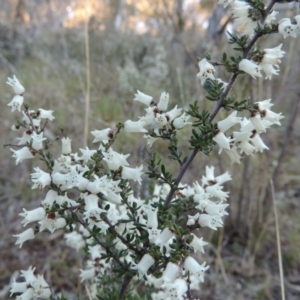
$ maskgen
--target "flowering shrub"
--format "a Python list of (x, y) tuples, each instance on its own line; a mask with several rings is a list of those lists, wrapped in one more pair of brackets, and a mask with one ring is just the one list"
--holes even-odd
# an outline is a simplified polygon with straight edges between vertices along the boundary
[[(199, 151), (208, 154), (217, 146), (220, 155), (227, 155), (232, 163), (240, 163), (241, 155), (252, 155), (269, 149), (260, 136), (272, 126), (279, 125), (283, 116), (270, 110), (273, 106), (270, 99), (253, 103), (248, 99), (237, 100), (229, 93), (238, 76), (262, 77), (262, 71), (268, 80), (279, 73), (279, 63), (284, 54), (281, 44), (273, 48), (261, 49), (255, 43), (262, 36), (278, 32), (285, 38), (289, 36), (295, 37), (300, 24), (300, 15), (292, 19), (285, 18), (276, 22), (276, 12), (272, 8), (277, 1), (272, 0), (266, 8), (261, 0), (245, 1), (219, 1), (220, 5), (231, 6), (236, 24), (242, 34), (230, 34), (229, 43), (235, 45), (236, 55), (229, 58), (224, 52), (221, 62), (212, 61), (209, 56), (199, 60), (199, 72), (197, 76), (207, 93), (207, 99), (216, 103), (211, 112), (202, 109), (194, 102), (186, 112), (177, 106), (169, 108), (169, 93), (163, 92), (157, 99), (138, 90), (133, 101), (145, 106), (145, 115), (134, 121), (130, 120), (117, 124), (116, 128), (107, 128), (91, 131), (97, 149), (79, 149), (81, 153), (73, 152), (70, 137), (61, 137), (61, 156), (54, 157), (50, 150), (58, 144), (46, 137), (45, 130), (48, 122), (55, 120), (52, 110), (34, 109), (24, 102), (25, 89), (16, 77), (8, 78), (7, 82), (13, 89), (15, 96), (9, 104), (11, 110), (21, 112), (23, 117), (11, 128), (22, 132), (19, 142), (11, 148), (17, 165), (27, 159), (41, 159), (45, 166), (41, 168), (35, 167), (31, 175), (32, 189), (46, 190), (46, 195), (38, 208), (20, 213), (24, 227), (30, 226), (25, 231), (15, 236), (20, 247), (27, 241), (33, 239), (41, 231), (48, 230), (52, 233), (59, 229), (65, 230), (66, 244), (77, 250), (84, 249), (89, 258), (79, 275), (82, 282), (90, 282), (90, 298), (95, 299), (140, 299), (151, 294), (152, 299), (193, 299), (193, 291), (198, 290), (209, 268), (205, 261), (200, 261), (194, 254), (198, 252), (204, 253), (207, 243), (199, 235), (201, 227), (208, 227), (214, 231), (223, 226), (223, 216), (227, 214), (229, 192), (225, 191), (223, 184), (232, 179), (229, 173), (215, 174), (214, 166), (207, 166), (201, 180), (195, 181), (192, 185), (182, 184), (181, 180)], [(41, 275), (34, 276), (34, 268), (30, 267), (27, 271), (21, 271), (22, 282), (12, 282), (11, 292), (19, 300), (28, 300), (37, 297), (41, 299), (65, 299), (63, 295), (56, 294), (55, 287), (50, 287)], [(123, 154), (113, 150), (114, 142), (123, 131), (144, 137), (149, 147), (149, 158), (146, 166), (130, 166), (127, 160), (130, 154)], [(155, 153), (155, 141), (159, 139), (168, 140), (169, 156), (180, 165), (178, 174), (173, 175)], [(148, 199), (137, 198), (132, 188), (132, 182), (142, 185), (145, 178), (150, 178), (156, 184)], [(184, 157), (178, 146), (178, 131), (187, 126), (192, 128), (190, 139), (190, 154)], [(217, 77), (215, 66), (223, 67), (232, 75), (228, 83)], [(225, 119), (214, 122), (215, 117), (222, 108), (230, 113)], [(136, 282), (145, 282), (144, 293), (139, 295), (134, 288)]]

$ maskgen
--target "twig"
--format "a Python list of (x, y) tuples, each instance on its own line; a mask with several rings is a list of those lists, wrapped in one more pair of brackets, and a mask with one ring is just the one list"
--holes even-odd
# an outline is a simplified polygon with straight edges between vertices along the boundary
[(133, 276), (134, 275), (129, 274), (131, 275), (126, 275), (124, 279), (123, 283), (120, 290), (119, 296), (119, 300), (123, 300), (124, 299), (126, 290)]
[(87, 230), (89, 231), (89, 232), (99, 245), (103, 247), (106, 251), (107, 253), (111, 255), (111, 256), (119, 265), (123, 270), (128, 271), (124, 264), (120, 261), (119, 257), (117, 256), (108, 248), (106, 246), (97, 236), (94, 235), (92, 231), (80, 217), (75, 213), (74, 215), (79, 223)]
[(284, 300), (285, 300), (285, 296), (284, 277), (283, 272), (282, 257), (281, 248), (280, 235), (279, 228), (277, 211), (275, 197), (274, 187), (272, 179), (270, 181), (272, 196), (274, 211), (275, 222), (276, 234), (277, 244), (278, 256), (278, 260), (280, 276), (281, 294), (281, 299)]

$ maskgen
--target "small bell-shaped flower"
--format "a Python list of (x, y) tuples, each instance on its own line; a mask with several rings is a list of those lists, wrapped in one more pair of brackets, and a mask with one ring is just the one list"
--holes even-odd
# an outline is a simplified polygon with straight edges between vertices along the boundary
[(12, 235), (15, 237), (17, 237), (16, 245), (20, 244), (19, 248), (21, 248), (24, 242), (28, 240), (34, 239), (35, 235), (34, 234), (34, 230), (31, 228), (28, 229), (21, 233), (17, 235)]
[(182, 108), (178, 109), (177, 106), (177, 104), (173, 109), (167, 112), (166, 113), (166, 117), (167, 117), (169, 122), (171, 122), (181, 114), (182, 110)]
[(51, 121), (55, 119), (55, 117), (53, 115), (53, 111), (51, 110), (46, 110), (39, 108), (36, 112), (38, 118), (41, 119), (46, 119)]
[(113, 133), (112, 129), (108, 128), (107, 129), (99, 130), (95, 130), (90, 133), (95, 137), (93, 141), (93, 143), (99, 142), (103, 142), (106, 143), (113, 138)]
[(50, 185), (51, 181), (51, 177), (49, 173), (42, 171), (39, 167), (35, 167), (37, 168), (34, 168), (35, 171), (36, 172), (31, 174), (31, 179), (34, 184), (32, 187), (32, 189), (36, 189), (37, 188), (41, 190), (46, 186)]
[(218, 122), (217, 124), (218, 128), (221, 132), (224, 132), (233, 126), (238, 123), (240, 123), (241, 119), (240, 117), (237, 117), (237, 111), (233, 111), (228, 117), (223, 120)]
[(62, 151), (61, 153), (65, 155), (70, 154), (72, 152), (71, 147), (71, 138), (70, 140), (68, 136), (67, 138), (63, 138), (61, 139), (62, 145)]
[(185, 259), (184, 264), (184, 268), (192, 274), (196, 276), (200, 281), (200, 282), (204, 282), (204, 275), (205, 271), (209, 269), (209, 266), (205, 266), (206, 264), (206, 262), (205, 262), (201, 265), (193, 258), (189, 256)]
[(35, 152), (30, 150), (28, 147), (24, 147), (19, 150), (16, 150), (10, 149), (13, 153), (12, 157), (16, 158), (16, 165), (20, 162), (21, 162), (26, 159), (30, 159), (34, 158), (34, 156)]
[(208, 227), (214, 230), (217, 230), (217, 227), (223, 227), (223, 223), (221, 217), (217, 215), (213, 216), (206, 214), (200, 214), (199, 217), (198, 222), (201, 227)]
[(91, 279), (95, 278), (96, 274), (95, 268), (91, 268), (91, 269), (84, 270), (80, 269), (80, 274), (81, 282)]
[(123, 179), (133, 180), (138, 183), (141, 184), (141, 175), (143, 174), (142, 169), (143, 169), (143, 165), (142, 165), (139, 167), (134, 168), (124, 167), (122, 168), (121, 177)]
[(204, 246), (208, 245), (208, 243), (204, 241), (202, 237), (200, 238), (198, 238), (195, 234), (191, 233), (192, 237), (193, 235), (193, 239), (192, 241), (189, 245), (193, 247), (194, 251), (195, 252), (199, 251), (203, 253), (205, 253), (204, 250)]
[(7, 104), (7, 106), (11, 106), (11, 111), (14, 112), (16, 110), (21, 111), (21, 107), (23, 103), (24, 99), (24, 97), (19, 95), (15, 95), (13, 99)]
[(144, 276), (147, 276), (147, 272), (148, 270), (155, 262), (151, 255), (149, 254), (145, 254), (142, 258), (139, 263), (134, 265), (132, 268), (133, 270), (137, 270), (138, 272), (138, 277), (141, 278)]
[(166, 111), (168, 106), (169, 100), (169, 94), (165, 92), (162, 92), (160, 98), (159, 103), (158, 101), (157, 108), (161, 111)]
[(21, 95), (25, 92), (25, 88), (21, 85), (19, 81), (15, 75), (13, 75), (13, 78), (9, 78), (9, 76), (6, 83), (12, 87), (16, 95)]
[(41, 207), (35, 209), (27, 212), (25, 208), (23, 208), (23, 211), (25, 212), (18, 214), (23, 217), (24, 217), (24, 220), (21, 221), (21, 224), (25, 224), (23, 225), (24, 227), (28, 224), (32, 222), (39, 221), (44, 219), (46, 214), (45, 209)]
[(162, 278), (165, 283), (173, 283), (178, 276), (180, 271), (180, 267), (178, 265), (171, 262), (168, 262), (168, 263), (162, 275)]
[(137, 89), (137, 94), (135, 94), (135, 98), (132, 100), (140, 102), (146, 105), (146, 106), (150, 106), (153, 101), (152, 102), (153, 97), (150, 96), (143, 93), (138, 90)]
[(209, 79), (214, 80), (215, 78), (214, 74), (215, 70), (212, 64), (210, 63), (209, 63), (205, 58), (200, 61), (199, 61), (198, 65), (200, 69), (199, 74), (198, 72), (197, 76), (201, 81), (202, 86), (208, 78)]
[(237, 143), (238, 149), (239, 147), (241, 151), (241, 155), (243, 152), (246, 153), (248, 155), (253, 155), (257, 150), (257, 148), (253, 146), (247, 141), (244, 141)]
[(297, 36), (296, 31), (298, 27), (298, 25), (296, 24), (292, 24), (290, 19), (288, 18), (282, 18), (278, 23), (278, 31), (283, 35), (284, 39), (288, 37), (289, 36), (296, 38)]
[(43, 141), (48, 139), (43, 137), (43, 132), (42, 132), (39, 134), (38, 134), (35, 132), (33, 132), (31, 136), (32, 140), (32, 145), (31, 145), (33, 149), (38, 150), (36, 151), (43, 149)]
[(229, 150), (230, 148), (230, 143), (235, 139), (229, 138), (231, 137), (226, 137), (224, 133), (221, 131), (216, 131), (218, 132), (214, 135), (213, 140), (218, 144), (220, 148)]
[(144, 128), (145, 124), (143, 121), (136, 121), (136, 122), (129, 120), (127, 120), (124, 124), (124, 128), (125, 132), (130, 132), (128, 133), (137, 132), (149, 132)]
[(253, 144), (256, 149), (257, 147), (257, 151), (263, 152), (265, 148), (267, 150), (269, 149), (264, 143), (259, 134), (255, 131), (254, 131), (253, 135), (252, 135), (250, 140), (252, 144)]
[(60, 217), (55, 213), (50, 213), (46, 215), (46, 216), (43, 220), (39, 221), (40, 227), (39, 231), (41, 232), (46, 229), (48, 229), (52, 234), (55, 230), (60, 229), (66, 226), (66, 221), (64, 218)]
[(178, 117), (173, 121), (173, 125), (176, 129), (180, 129), (189, 124), (193, 124), (190, 122), (188, 122), (188, 121), (190, 117), (189, 115), (186, 115), (186, 113), (184, 113), (179, 117)]
[(251, 61), (246, 59), (242, 59), (240, 63), (239, 64), (239, 70), (243, 71), (249, 74), (255, 79), (258, 77), (262, 77), (262, 76), (260, 72), (262, 68), (261, 66)]

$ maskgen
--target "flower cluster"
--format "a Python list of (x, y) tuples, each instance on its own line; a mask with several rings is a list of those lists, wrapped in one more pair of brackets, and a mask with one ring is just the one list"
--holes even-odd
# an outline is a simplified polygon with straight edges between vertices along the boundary
[(11, 296), (14, 294), (21, 294), (15, 299), (20, 300), (26, 300), (37, 299), (34, 297), (38, 297), (40, 299), (49, 299), (51, 295), (51, 291), (49, 286), (45, 280), (44, 279), (42, 275), (38, 275), (37, 278), (34, 274), (35, 268), (30, 267), (27, 271), (23, 270), (21, 272), (21, 276), (26, 280), (22, 282), (18, 282), (14, 281), (11, 286), (11, 291), (10, 289)]

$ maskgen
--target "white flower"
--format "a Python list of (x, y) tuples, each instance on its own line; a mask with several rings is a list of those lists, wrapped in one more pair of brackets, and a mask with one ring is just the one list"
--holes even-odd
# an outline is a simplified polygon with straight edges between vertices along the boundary
[(38, 275), (37, 279), (32, 282), (31, 285), (33, 286), (34, 292), (34, 296), (35, 296), (41, 299), (49, 299), (51, 295), (51, 291), (49, 286), (45, 280), (44, 279), (42, 275)]
[(193, 247), (194, 251), (194, 252), (201, 251), (199, 252), (205, 253), (204, 250), (204, 246), (208, 245), (208, 243), (204, 241), (202, 237), (200, 238), (198, 238), (195, 234), (191, 233), (192, 237), (193, 235), (193, 239), (192, 241), (189, 245)]
[(157, 113), (155, 117), (155, 121), (157, 125), (161, 128), (164, 126), (168, 124), (168, 120), (165, 113), (159, 114), (161, 113)]
[(139, 278), (142, 278), (143, 276), (147, 276), (147, 272), (148, 270), (154, 263), (155, 262), (151, 255), (147, 254), (145, 254), (142, 258), (140, 262), (132, 267), (133, 270), (137, 270)]
[(108, 128), (107, 129), (99, 130), (95, 130), (90, 133), (95, 137), (93, 141), (93, 143), (99, 142), (104, 141), (102, 142), (107, 143), (107, 141), (112, 139), (113, 137), (113, 133), (112, 129)]
[(70, 154), (72, 152), (71, 149), (71, 141), (69, 137), (65, 138), (63, 138), (61, 139), (62, 145), (62, 154), (67, 155), (65, 154)]
[(34, 274), (35, 268), (33, 268), (30, 266), (28, 270), (24, 271), (26, 270), (21, 270), (21, 277), (24, 277), (27, 284), (31, 284), (32, 282), (36, 280), (36, 278)]
[(266, 128), (263, 122), (262, 121), (260, 113), (256, 113), (256, 114), (251, 116), (249, 120), (250, 120), (251, 123), (255, 129), (256, 130), (259, 132), (265, 132), (266, 130)]
[(47, 119), (51, 121), (55, 119), (55, 117), (53, 115), (53, 111), (51, 110), (46, 110), (39, 108), (36, 112), (38, 118), (41, 119)]
[(256, 77), (262, 77), (261, 73), (260, 72), (262, 68), (261, 66), (256, 64), (252, 61), (246, 59), (242, 59), (240, 63), (239, 64), (239, 70), (243, 71), (249, 74), (254, 78), (256, 79)]
[(132, 100), (140, 102), (148, 106), (150, 106), (152, 102), (153, 97), (150, 96), (143, 93), (138, 90), (137, 89), (137, 94), (135, 94), (135, 98)]
[(34, 154), (36, 154), (27, 147), (24, 147), (19, 150), (16, 150), (10, 149), (13, 153), (12, 157), (16, 158), (16, 165), (20, 162), (21, 162), (26, 159), (30, 159), (34, 158)]
[(127, 132), (149, 132), (143, 127), (145, 126), (145, 122), (141, 121), (136, 121), (136, 122), (129, 120), (127, 120), (124, 124), (124, 130)]
[(271, 103), (271, 99), (267, 99), (262, 101), (256, 102), (255, 103), (257, 106), (259, 110), (259, 111), (263, 111), (263, 110), (271, 108), (274, 104)]
[(180, 267), (178, 265), (171, 262), (168, 262), (168, 263), (162, 275), (162, 277), (163, 281), (169, 283), (173, 283), (179, 274), (180, 270)]
[(215, 179), (217, 183), (218, 184), (220, 185), (230, 180), (232, 180), (232, 178), (228, 172), (227, 171), (221, 175), (217, 176)]
[(36, 151), (43, 149), (43, 141), (48, 139), (43, 137), (43, 132), (42, 132), (39, 134), (38, 134), (35, 132), (33, 132), (31, 136), (32, 140), (32, 145), (31, 145), (33, 149), (38, 150)]
[(107, 164), (109, 169), (114, 171), (119, 169), (121, 167), (125, 166), (129, 166), (128, 162), (125, 160), (131, 155), (129, 154), (125, 154), (127, 155), (120, 154), (112, 150), (112, 148), (109, 148), (107, 152), (102, 152), (103, 156), (104, 156), (103, 159)]
[(20, 244), (20, 247), (18, 248), (21, 248), (24, 242), (31, 239), (34, 239), (35, 235), (34, 237), (34, 230), (31, 228), (28, 229), (21, 233), (17, 235), (12, 235), (15, 237), (17, 237), (17, 240), (15, 244)]
[(226, 7), (235, 1), (236, 0), (219, 0), (220, 1), (217, 3), (222, 4), (225, 6), (223, 7)]
[(87, 146), (86, 149), (80, 149), (82, 148), (78, 149), (82, 152), (82, 156), (79, 157), (80, 161), (81, 160), (87, 161), (90, 160), (93, 155), (98, 151), (94, 150), (90, 150)]
[(270, 79), (270, 80), (272, 79), (272, 75), (279, 75), (280, 68), (277, 66), (274, 67), (272, 64), (260, 64), (260, 65), (262, 69), (266, 75), (266, 78), (264, 79)]
[(286, 52), (281, 50), (283, 44), (281, 44), (276, 47), (263, 50), (263, 57), (260, 63), (261, 64), (268, 64), (277, 65), (282, 62), (280, 58), (282, 58)]
[(19, 95), (15, 95), (13, 99), (7, 104), (7, 106), (11, 106), (12, 110), (10, 111), (14, 112), (16, 110), (21, 111), (21, 107), (23, 103), (24, 99), (24, 97)]
[(21, 95), (25, 92), (25, 88), (21, 85), (19, 81), (15, 75), (13, 75), (13, 78), (9, 78), (9, 76), (6, 83), (12, 87), (16, 95)]
[(71, 247), (77, 250), (77, 251), (85, 246), (85, 241), (82, 236), (82, 235), (75, 231), (73, 231), (73, 232), (65, 234), (64, 236), (66, 240), (66, 244)]
[(147, 143), (149, 147), (152, 147), (154, 142), (159, 139), (156, 137), (154, 137), (150, 136), (152, 135), (146, 134), (143, 136), (146, 140), (147, 138)]
[(215, 78), (214, 74), (215, 70), (212, 64), (210, 63), (205, 59), (205, 58), (198, 62), (198, 65), (200, 69), (199, 74), (198, 72), (197, 76), (201, 81), (202, 86), (208, 78), (212, 80), (216, 79)]
[(84, 270), (80, 269), (80, 272), (81, 282), (94, 278), (96, 275), (96, 273), (95, 268), (91, 268), (93, 269)]
[(155, 239), (155, 244), (160, 246), (164, 246), (174, 235), (172, 231), (168, 228), (165, 228), (158, 236), (156, 240)]
[(177, 108), (177, 104), (173, 109), (167, 112), (166, 113), (166, 117), (169, 118), (169, 122), (171, 122), (181, 114), (182, 110), (181, 108), (179, 109)]
[(257, 149), (257, 151), (263, 152), (264, 149), (268, 150), (269, 148), (265, 145), (263, 141), (260, 137), (260, 135), (256, 132), (254, 132), (253, 135), (252, 135), (250, 140), (252, 143)]
[(39, 221), (40, 227), (39, 231), (41, 232), (46, 229), (47, 229), (52, 233), (56, 230), (62, 228), (66, 226), (66, 221), (64, 218), (58, 217), (57, 217), (56, 213), (50, 213), (46, 215), (46, 216), (43, 220)]
[(221, 199), (222, 200), (226, 200), (227, 197), (228, 199), (229, 192), (226, 192), (222, 191), (223, 187), (218, 184), (213, 184), (215, 185), (209, 185), (205, 187), (205, 191), (213, 196), (214, 196)]
[(156, 228), (158, 227), (158, 223), (157, 216), (158, 208), (153, 209), (151, 206), (149, 206), (147, 212), (147, 227), (150, 228)]
[(209, 266), (205, 266), (206, 264), (206, 262), (205, 262), (201, 265), (193, 258), (189, 256), (185, 259), (184, 264), (184, 268), (192, 274), (196, 276), (200, 281), (200, 282), (204, 282), (204, 275), (205, 271), (209, 269)]
[(18, 293), (22, 293), (26, 291), (27, 289), (27, 283), (25, 282), (17, 282), (16, 283), (15, 278), (11, 285), (10, 296), (11, 298), (12, 294)]
[(252, 135), (252, 131), (248, 131), (236, 132), (234, 131), (232, 134), (235, 139), (235, 143), (243, 141), (248, 141), (251, 135)]
[(46, 186), (50, 185), (51, 181), (51, 177), (49, 173), (42, 171), (39, 167), (35, 167), (37, 168), (34, 168), (35, 171), (36, 172), (31, 174), (31, 179), (34, 184), (32, 187), (32, 189), (38, 188), (41, 190)]
[(217, 227), (222, 227), (223, 225), (223, 223), (221, 217), (217, 215), (213, 215), (213, 216), (206, 214), (200, 214), (199, 217), (198, 222), (201, 227), (208, 227), (214, 230), (217, 230)]
[(229, 138), (231, 137), (226, 137), (224, 133), (222, 131), (218, 131), (213, 138), (214, 141), (218, 144), (220, 148), (229, 150), (230, 148), (230, 143), (235, 139)]
[(225, 149), (224, 152), (225, 150), (225, 152), (229, 157), (231, 161), (231, 164), (236, 163), (240, 163), (240, 158), (241, 158), (237, 151), (237, 150), (236, 146), (234, 146), (230, 148), (230, 150)]
[(41, 207), (35, 209), (30, 211), (26, 211), (26, 210), (24, 207), (23, 210), (25, 212), (18, 214), (23, 217), (24, 217), (24, 220), (22, 220), (21, 224), (25, 224), (23, 225), (24, 227), (28, 224), (32, 222), (39, 221), (44, 219), (46, 214), (45, 209)]
[(157, 108), (161, 111), (166, 111), (168, 106), (169, 100), (169, 94), (165, 92), (162, 92), (160, 98), (159, 103), (158, 101)]
[(282, 34), (283, 34), (284, 39), (289, 36), (296, 38), (297, 37), (296, 32), (298, 25), (294, 24), (292, 24), (290, 19), (288, 18), (282, 18), (278, 23), (278, 31)]
[(16, 297), (16, 300), (32, 300), (34, 296), (34, 292), (33, 288), (28, 288), (25, 292), (20, 295)]
[(26, 144), (26, 143), (31, 141), (31, 132), (26, 131), (24, 132), (23, 133), (23, 134), (21, 138), (17, 138), (18, 141), (19, 139), (18, 145), (22, 145)]
[(238, 148), (242, 149), (241, 150), (241, 153), (245, 152), (248, 155), (253, 155), (257, 150), (257, 148), (252, 146), (248, 141), (243, 141), (238, 143), (237, 144)]
[(223, 132), (224, 132), (233, 126), (241, 121), (241, 117), (237, 117), (237, 111), (233, 111), (228, 117), (223, 120), (219, 121), (217, 124), (219, 130)]
[(186, 115), (185, 111), (181, 116), (176, 118), (173, 122), (173, 126), (177, 129), (180, 129), (189, 124), (193, 124), (190, 122), (188, 122), (188, 121), (190, 117), (189, 115)]
[(244, 34), (251, 36), (254, 32), (254, 30), (257, 26), (257, 21), (252, 14), (252, 9), (250, 5), (245, 2), (241, 1), (236, 1), (232, 3), (232, 8), (234, 17), (235, 17), (234, 21), (235, 23)]
[(263, 118), (263, 120), (266, 120), (272, 123), (273, 124), (281, 125), (280, 120), (284, 118), (285, 117), (281, 115), (283, 114), (281, 113), (278, 114), (268, 109), (267, 109), (262, 112)]
[(158, 298), (160, 299), (183, 300), (185, 299), (185, 294), (188, 289), (188, 286), (186, 280), (179, 278), (178, 278), (172, 283), (166, 283), (165, 286), (166, 292), (166, 296), (162, 298)]
[(141, 175), (143, 174), (142, 169), (143, 169), (143, 165), (142, 165), (139, 167), (134, 168), (124, 167), (122, 169), (121, 175), (122, 179), (134, 180), (140, 184), (141, 184)]

